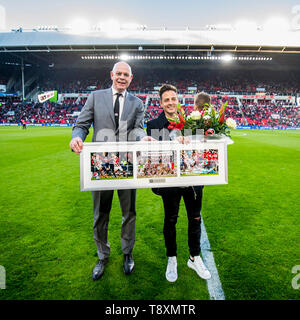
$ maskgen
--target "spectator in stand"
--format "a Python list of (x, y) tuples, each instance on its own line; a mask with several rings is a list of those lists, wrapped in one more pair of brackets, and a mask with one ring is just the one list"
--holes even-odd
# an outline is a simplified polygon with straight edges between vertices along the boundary
[[(270, 71), (264, 72), (254, 70), (250, 72), (241, 70), (237, 71), (232, 70), (226, 71), (214, 71), (203, 69), (199, 74), (199, 70), (171, 70), (166, 74), (164, 69), (147, 70), (141, 69), (135, 77), (131, 84), (131, 90), (138, 92), (144, 92), (142, 98), (145, 104), (147, 95), (154, 90), (155, 86), (165, 80), (171, 81), (178, 87), (180, 92), (187, 94), (189, 93), (188, 87), (196, 87), (198, 92), (203, 90), (211, 95), (223, 95), (212, 97), (211, 103), (217, 110), (226, 99), (228, 103), (225, 116), (230, 116), (236, 120), (238, 124), (244, 124), (266, 126), (270, 125), (279, 126), (299, 126), (299, 113), (297, 107), (288, 100), (284, 101), (280, 100), (273, 101), (259, 98), (257, 103), (253, 103), (253, 100), (240, 99), (241, 107), (235, 97), (226, 96), (223, 92), (238, 94), (247, 94), (255, 95), (257, 88), (264, 88), (266, 96), (271, 93), (293, 95), (300, 93), (300, 75), (296, 72), (278, 73)], [(38, 104), (27, 102), (23, 105), (20, 97), (0, 97), (1, 106), (0, 111), (0, 122), (20, 123), (21, 118), (31, 123), (59, 123), (63, 121), (72, 124), (77, 120), (72, 115), (74, 111), (80, 111), (86, 99), (74, 98), (67, 98), (59, 104), (50, 103)], [(46, 90), (57, 89), (60, 93), (67, 92), (83, 92), (90, 93), (93, 89), (106, 88), (110, 86), (104, 72), (98, 80), (94, 74), (85, 79), (73, 77), (74, 80), (70, 80), (71, 75), (59, 74), (55, 73), (55, 77), (50, 75), (48, 79), (40, 79), (40, 89)], [(148, 98), (145, 113), (145, 120), (156, 118), (159, 113), (159, 102), (157, 98)], [(187, 113), (191, 112), (193, 107), (193, 98), (186, 98), (182, 103), (183, 107)]]

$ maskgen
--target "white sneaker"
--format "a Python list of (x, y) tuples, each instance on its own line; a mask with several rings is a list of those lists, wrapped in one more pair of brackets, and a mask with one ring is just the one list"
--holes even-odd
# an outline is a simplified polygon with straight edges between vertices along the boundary
[(170, 282), (175, 282), (177, 279), (177, 260), (176, 256), (173, 256), (168, 258), (168, 263), (166, 271), (166, 279)]
[(203, 279), (207, 280), (211, 278), (211, 274), (210, 273), (205, 266), (200, 256), (195, 256), (193, 261), (189, 258), (188, 262), (187, 263), (188, 267), (196, 271), (197, 274)]

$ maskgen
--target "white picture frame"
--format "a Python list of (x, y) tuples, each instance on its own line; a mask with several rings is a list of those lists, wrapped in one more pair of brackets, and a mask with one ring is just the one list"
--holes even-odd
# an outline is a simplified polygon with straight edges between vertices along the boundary
[(114, 142), (104, 142), (84, 143), (83, 149), (80, 155), (80, 187), (81, 191), (93, 191), (123, 189), (153, 188), (174, 187), (181, 187), (199, 185), (215, 185), (228, 183), (227, 145), (233, 143), (231, 139), (227, 138), (220, 139), (211, 139), (204, 141), (192, 141), (187, 144), (182, 144), (176, 141), (166, 141)]

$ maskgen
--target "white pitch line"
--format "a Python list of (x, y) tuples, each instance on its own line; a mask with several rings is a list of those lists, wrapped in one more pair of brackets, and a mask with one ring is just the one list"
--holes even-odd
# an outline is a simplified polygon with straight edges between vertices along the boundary
[(210, 243), (207, 234), (205, 226), (202, 217), (201, 222), (201, 244), (200, 242), (202, 256), (204, 263), (210, 272), (211, 274), (211, 278), (205, 281), (207, 281), (207, 285), (210, 297), (210, 300), (225, 300), (225, 296), (222, 287), (217, 268), (215, 263), (213, 254), (211, 251)]
[(245, 136), (248, 134), (246, 133), (242, 133), (238, 132), (240, 133), (236, 133), (232, 136), (234, 137)]

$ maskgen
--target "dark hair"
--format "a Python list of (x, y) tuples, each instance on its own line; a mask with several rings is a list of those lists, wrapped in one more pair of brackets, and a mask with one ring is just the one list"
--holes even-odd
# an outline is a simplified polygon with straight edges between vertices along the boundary
[(211, 99), (210, 95), (204, 92), (201, 92), (197, 94), (194, 98), (194, 102), (197, 107), (202, 107), (204, 103), (205, 104), (209, 104), (211, 103)]
[(159, 90), (160, 100), (162, 100), (162, 96), (164, 92), (171, 90), (175, 92), (177, 95), (177, 88), (175, 86), (168, 84), (163, 84), (160, 88)]

